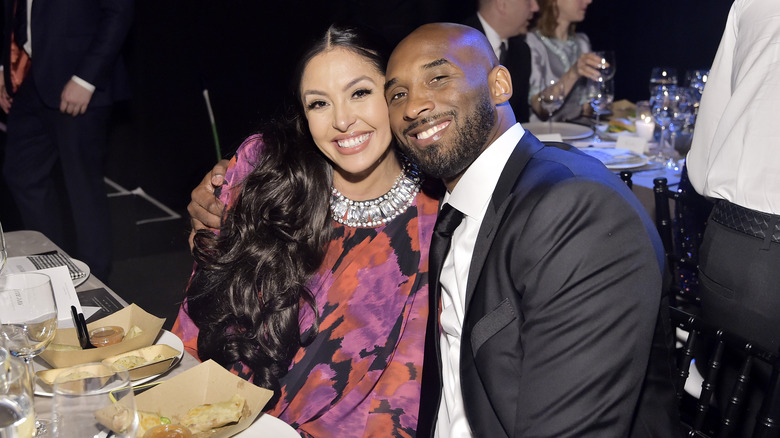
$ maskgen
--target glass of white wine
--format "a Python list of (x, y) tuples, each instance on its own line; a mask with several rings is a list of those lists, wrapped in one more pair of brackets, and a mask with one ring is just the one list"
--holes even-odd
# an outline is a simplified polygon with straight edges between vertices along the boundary
[(34, 431), (34, 416), (32, 390), (29, 386), (27, 376), (26, 367), (22, 361), (11, 356), (7, 350), (0, 348), (0, 437), (32, 438)]
[[(36, 272), (25, 272), (0, 276), (0, 340), (12, 355), (22, 359), (27, 366), (28, 385), (32, 391), (35, 387), (35, 376), (33, 368), (33, 358), (42, 352), (53, 340), (57, 327), (57, 308), (50, 278), (44, 274)], [(46, 425), (44, 421), (37, 421), (38, 434), (45, 431)]]
[(552, 117), (555, 112), (562, 107), (566, 97), (564, 85), (562, 82), (557, 82), (554, 80), (545, 80), (545, 87), (539, 94), (539, 102), (541, 107), (547, 112), (548, 120), (548, 133), (552, 133)]

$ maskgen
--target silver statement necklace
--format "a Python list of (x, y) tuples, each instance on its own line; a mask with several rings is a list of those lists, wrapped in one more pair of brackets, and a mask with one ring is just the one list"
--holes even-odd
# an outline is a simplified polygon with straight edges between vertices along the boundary
[(341, 194), (336, 188), (332, 187), (330, 206), (332, 216), (335, 221), (346, 226), (367, 228), (380, 226), (388, 223), (400, 214), (404, 213), (413, 202), (420, 188), (422, 178), (416, 166), (404, 160), (402, 164), (402, 170), (389, 191), (378, 198), (362, 201), (354, 201)]

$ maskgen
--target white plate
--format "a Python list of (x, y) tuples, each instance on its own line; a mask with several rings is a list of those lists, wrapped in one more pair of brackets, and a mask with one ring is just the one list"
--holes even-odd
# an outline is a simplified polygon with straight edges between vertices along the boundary
[(286, 438), (300, 438), (300, 436), (290, 425), (279, 419), (270, 415), (263, 413), (246, 429), (233, 436), (248, 438), (263, 437)]
[(90, 275), (90, 269), (88, 265), (80, 260), (71, 258), (72, 261), (81, 271), (86, 273), (86, 275), (80, 278), (74, 279), (73, 280), (74, 287), (77, 287), (86, 282)]
[[(183, 356), (184, 348), (183, 342), (179, 337), (167, 330), (162, 330), (162, 333), (154, 344), (166, 344), (179, 351), (180, 353), (167, 370), (161, 373), (133, 381), (133, 385), (136, 386), (152, 380), (164, 374), (177, 365)], [(41, 382), (36, 379), (35, 395), (51, 397), (52, 395), (50, 388), (41, 385)], [(34, 368), (35, 372), (43, 370), (51, 369), (51, 366), (42, 359), (37, 356), (34, 360)]]
[[(568, 141), (587, 138), (593, 135), (593, 130), (589, 127), (573, 123), (559, 122), (552, 122), (552, 133), (559, 133), (564, 141)], [(521, 124), (524, 128), (535, 135), (545, 134), (549, 134), (549, 127), (547, 122), (529, 122)]]
[(648, 159), (645, 155), (640, 155), (625, 149), (611, 148), (584, 148), (579, 150), (595, 158), (604, 163), (607, 168), (611, 170), (620, 170), (631, 169), (643, 166), (647, 163)]

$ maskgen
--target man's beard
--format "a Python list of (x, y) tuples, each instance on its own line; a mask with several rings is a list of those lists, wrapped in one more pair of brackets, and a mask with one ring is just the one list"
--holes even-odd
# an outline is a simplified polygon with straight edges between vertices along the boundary
[[(403, 141), (399, 142), (400, 147), (409, 158), (418, 165), (421, 170), (430, 176), (447, 180), (456, 177), (467, 169), (486, 147), (490, 132), (495, 122), (495, 109), (488, 95), (483, 95), (472, 113), (468, 114), (458, 126), (462, 128), (451, 144), (447, 144), (442, 141), (432, 144), (424, 149), (418, 149), (410, 146)], [(453, 122), (457, 121), (457, 113), (452, 110), (437, 117), (449, 115), (453, 116)], [(420, 120), (417, 125), (426, 123), (431, 119)]]

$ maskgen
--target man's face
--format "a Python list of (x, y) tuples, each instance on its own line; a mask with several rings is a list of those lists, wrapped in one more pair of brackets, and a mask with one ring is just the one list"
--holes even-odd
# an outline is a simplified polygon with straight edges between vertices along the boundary
[(489, 62), (485, 59), (475, 59), (476, 49), (465, 44), (463, 39), (452, 33), (434, 26), (427, 26), (416, 31), (399, 44), (389, 60), (386, 78), (385, 96), (389, 107), (391, 128), (403, 151), (428, 174), (448, 181), (459, 177), (479, 155), (489, 142), (496, 118), (495, 109), (488, 84)]
[(517, 28), (515, 29), (518, 35), (522, 34), (523, 35), (527, 33), (532, 18), (535, 12), (539, 11), (539, 6), (537, 0), (511, 0), (508, 4), (510, 11), (508, 15), (516, 18), (517, 22)]

